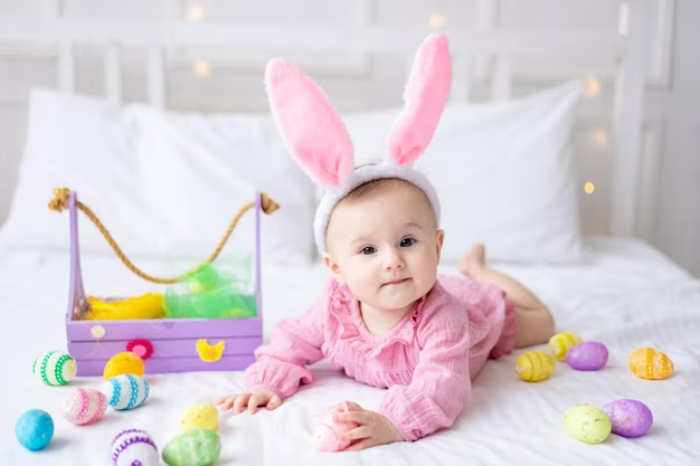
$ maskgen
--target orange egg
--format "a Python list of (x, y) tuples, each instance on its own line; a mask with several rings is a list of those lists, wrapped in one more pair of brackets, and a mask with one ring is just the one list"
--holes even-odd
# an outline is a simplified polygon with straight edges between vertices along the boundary
[(672, 375), (674, 368), (673, 364), (669, 357), (665, 354), (652, 348), (645, 347), (634, 350), (630, 354), (628, 360), (628, 364), (631, 371), (637, 376), (643, 379), (652, 380), (659, 380), (668, 378)]

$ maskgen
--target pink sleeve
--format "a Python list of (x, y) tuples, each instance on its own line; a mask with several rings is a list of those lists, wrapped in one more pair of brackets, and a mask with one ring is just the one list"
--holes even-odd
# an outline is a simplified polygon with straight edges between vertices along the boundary
[(282, 320), (276, 326), (271, 337), (270, 343), (263, 345), (256, 349), (255, 353), (257, 360), (246, 371), (246, 387), (248, 391), (258, 388), (266, 388), (274, 392), (284, 399), (294, 394), (302, 383), (313, 383), (313, 373), (304, 366), (320, 361), (324, 356), (321, 350), (323, 339), (323, 324), (327, 307), (327, 292), (323, 297), (299, 318)]
[[(426, 327), (420, 331), (419, 337), (423, 343), (418, 362), (409, 386), (396, 385), (389, 388), (382, 401), (378, 412), (390, 420), (406, 441), (413, 441), (428, 435), (442, 428), (450, 427), (461, 412), (468, 397), (471, 393), (471, 380), (469, 370), (470, 333), (468, 320), (458, 317), (456, 313), (441, 306), (426, 318), (430, 320), (422, 324)], [(445, 306), (455, 305), (450, 303)]]

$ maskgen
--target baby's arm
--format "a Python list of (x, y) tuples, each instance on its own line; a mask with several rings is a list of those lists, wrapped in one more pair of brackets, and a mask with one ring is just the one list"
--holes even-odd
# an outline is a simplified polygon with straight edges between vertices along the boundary
[(220, 398), (217, 402), (220, 410), (233, 409), (236, 414), (242, 411), (243, 406), (247, 406), (251, 414), (255, 412), (257, 406), (265, 406), (269, 409), (275, 409), (287, 398), (297, 391), (300, 384), (313, 382), (313, 373), (305, 367), (323, 359), (321, 348), (323, 341), (323, 324), (327, 303), (325, 294), (316, 304), (297, 319), (286, 319), (277, 324), (273, 332), (270, 343), (260, 346), (255, 352), (257, 360), (246, 371), (246, 392)]
[[(388, 389), (378, 411), (390, 421), (406, 441), (413, 441), (430, 434), (441, 428), (450, 427), (461, 412), (467, 399), (471, 393), (471, 381), (469, 367), (470, 332), (468, 320), (459, 318), (458, 313), (467, 314), (462, 308), (457, 312), (452, 312), (446, 308), (440, 308), (425, 318), (429, 321), (423, 323), (424, 327), (418, 336), (422, 345), (418, 363), (409, 386), (394, 386)], [(444, 306), (454, 306), (450, 303)]]

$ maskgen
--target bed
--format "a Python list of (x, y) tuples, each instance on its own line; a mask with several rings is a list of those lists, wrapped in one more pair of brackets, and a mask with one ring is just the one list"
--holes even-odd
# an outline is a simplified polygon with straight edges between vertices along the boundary
[[(596, 373), (577, 372), (560, 363), (551, 379), (534, 385), (520, 381), (512, 368), (517, 352), (497, 361), (490, 361), (474, 382), (473, 397), (453, 427), (413, 444), (395, 444), (358, 453), (320, 454), (308, 446), (312, 415), (340, 400), (348, 398), (368, 407), (378, 406), (382, 390), (361, 385), (319, 363), (315, 368), (318, 382), (301, 390), (275, 412), (261, 412), (252, 417), (225, 415), (220, 420), (223, 449), (217, 465), (339, 464), (565, 464), (697, 464), (700, 452), (697, 441), (700, 413), (697, 387), (700, 382), (700, 351), (696, 343), (700, 328), (700, 283), (653, 248), (637, 240), (591, 237), (585, 241), (586, 263), (573, 266), (504, 265), (500, 267), (536, 291), (555, 314), (558, 329), (577, 331), (586, 339), (604, 342), (611, 352), (607, 367)], [(60, 401), (71, 387), (49, 388), (37, 382), (29, 369), (38, 349), (63, 348), (68, 255), (64, 253), (18, 252), (4, 254), (0, 267), (0, 303), (8, 319), (0, 329), (4, 358), (4, 384), (0, 415), (0, 464), (29, 466), (43, 464), (110, 464), (108, 449), (113, 435), (124, 427), (136, 426), (151, 432), (160, 447), (177, 433), (179, 415), (189, 406), (241, 388), (242, 374), (213, 372), (151, 375), (152, 398), (133, 412), (111, 412), (94, 426), (76, 427), (61, 418)], [(568, 436), (563, 425), (563, 412), (571, 406), (587, 403), (601, 405), (619, 398), (635, 398), (647, 404), (654, 414), (654, 424), (648, 435), (634, 440), (613, 436), (602, 445), (586, 445)], [(266, 264), (264, 271), (265, 338), (279, 319), (300, 314), (316, 299), (328, 274), (321, 262), (299, 267)], [(13, 421), (29, 408), (46, 409), (56, 420), (56, 436), (48, 448), (38, 453), (29, 453), (14, 440)], [(644, 381), (634, 376), (625, 365), (630, 350), (646, 344), (664, 350), (675, 363), (675, 376), (665, 381)], [(127, 289), (147, 289), (142, 280), (127, 272), (117, 259), (108, 255), (83, 255), (85, 270), (101, 270), (89, 281), (96, 290), (114, 289), (114, 282)], [(101, 387), (100, 378), (77, 379), (73, 386)], [(446, 264), (441, 271), (452, 275), (454, 269)], [(142, 266), (155, 268), (158, 264), (144, 260)]]
[[(606, 33), (447, 30), (454, 56), (452, 99), (422, 165), (440, 193), (447, 236), (440, 272), (454, 275), (459, 255), (474, 241), (486, 241), (489, 262), (532, 288), (553, 311), (557, 330), (577, 332), (586, 340), (603, 342), (611, 352), (607, 366), (599, 372), (578, 372), (559, 362), (552, 378), (534, 385), (520, 381), (512, 368), (519, 351), (489, 363), (474, 381), (473, 396), (454, 426), (414, 443), (394, 444), (357, 453), (320, 454), (308, 446), (313, 416), (345, 398), (371, 409), (378, 406), (383, 392), (348, 379), (321, 362), (314, 366), (317, 383), (303, 388), (274, 412), (220, 417), (222, 453), (215, 465), (360, 464), (689, 464), (699, 464), (700, 386), (700, 281), (644, 241), (633, 237), (645, 221), (650, 181), (641, 148), (644, 52), (642, 1), (624, 5), (620, 30)], [(45, 209), (54, 187), (69, 187), (97, 214), (138, 267), (157, 275), (185, 270), (208, 255), (232, 215), (257, 189), (266, 192), (283, 207), (262, 224), (262, 301), (265, 341), (279, 319), (301, 315), (318, 297), (328, 274), (313, 247), (311, 224), (319, 193), (287, 153), (267, 113), (206, 114), (167, 108), (166, 48), (179, 46), (253, 48), (264, 53), (289, 51), (393, 54), (404, 64), (428, 31), (383, 29), (361, 21), (352, 32), (306, 28), (196, 26), (173, 22), (49, 19), (36, 22), (0, 22), (0, 40), (27, 42), (42, 40), (57, 44), (57, 89), (34, 90), (29, 102), (26, 144), (8, 219), (0, 231), (0, 346), (3, 356), (3, 396), (0, 402), (0, 465), (110, 465), (110, 443), (116, 433), (129, 426), (150, 431), (160, 449), (178, 433), (178, 418), (187, 407), (242, 389), (243, 373), (206, 372), (149, 375), (152, 396), (143, 406), (128, 412), (112, 411), (94, 426), (76, 427), (61, 418), (60, 401), (73, 386), (100, 388), (100, 378), (78, 378), (67, 387), (49, 388), (37, 381), (30, 368), (38, 353), (66, 347), (65, 322), (69, 279), (68, 218)], [(509, 82), (518, 55), (548, 59), (577, 55), (598, 57), (616, 71), (616, 98), (611, 109), (593, 101), (581, 106), (583, 90), (576, 79), (516, 98)], [(632, 440), (612, 435), (604, 444), (586, 445), (569, 436), (563, 426), (563, 412), (578, 404), (602, 405), (621, 398), (636, 398), (651, 407), (655, 421), (647, 436)], [(128, 271), (86, 217), (80, 216), (81, 261), (88, 294), (133, 295), (153, 290), (152, 285)], [(377, 155), (397, 107), (342, 111), (359, 158)], [(593, 197), (578, 189), (598, 159), (582, 153), (577, 130), (589, 131), (591, 118), (602, 117), (611, 123), (613, 146)], [(56, 436), (44, 451), (26, 451), (14, 438), (14, 421), (32, 407), (47, 410), (56, 422)], [(76, 44), (92, 44), (104, 52), (104, 99), (76, 92)], [(122, 103), (120, 51), (121, 46), (144, 49), (147, 103)], [(627, 354), (644, 345), (666, 352), (676, 366), (674, 376), (661, 382), (636, 378), (627, 367)], [(232, 248), (251, 248), (251, 219), (243, 219), (231, 240)], [(470, 103), (484, 85), (483, 63), (494, 64), (486, 88), (492, 102)], [(335, 90), (333, 96), (355, 101), (357, 94)], [(363, 102), (377, 98), (368, 92)]]

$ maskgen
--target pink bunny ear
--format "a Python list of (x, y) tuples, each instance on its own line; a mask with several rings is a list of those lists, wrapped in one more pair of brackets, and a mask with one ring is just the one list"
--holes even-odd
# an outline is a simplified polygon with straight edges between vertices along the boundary
[(329, 186), (338, 186), (353, 169), (353, 149), (349, 134), (337, 113), (332, 106), (328, 98), (318, 84), (296, 67), (283, 59), (277, 58), (270, 61), (266, 68), (265, 79), (269, 103), (279, 131), (287, 147), (301, 165), (316, 181)]
[(407, 85), (404, 97), (405, 103), (404, 111), (394, 124), (388, 136), (388, 146), (389, 154), (399, 166), (411, 163), (422, 154), (430, 142), (439, 122), (447, 100), (451, 83), (451, 60), (447, 38), (442, 34), (437, 33), (426, 38), (419, 48)]

